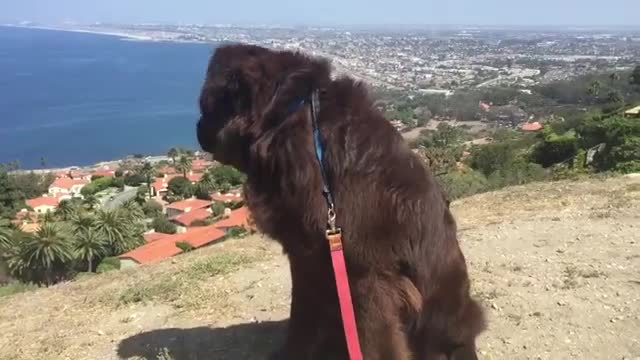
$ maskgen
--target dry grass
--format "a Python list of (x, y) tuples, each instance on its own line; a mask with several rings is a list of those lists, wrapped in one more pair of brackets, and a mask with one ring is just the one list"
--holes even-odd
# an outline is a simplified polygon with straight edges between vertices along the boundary
[[(640, 321), (636, 299), (640, 299), (640, 286), (637, 237), (640, 202), (640, 177), (613, 178), (533, 184), (462, 199), (452, 204), (462, 235), (461, 243), (469, 263), (474, 293), (488, 308), (491, 329), (479, 340), (481, 359), (632, 358), (640, 353), (640, 345), (634, 342)], [(0, 360), (42, 359), (107, 360), (128, 359), (149, 360), (206, 359), (252, 360), (263, 359), (278, 343), (289, 312), (290, 280), (288, 267), (279, 245), (254, 235), (240, 240), (232, 240), (157, 263), (83, 278), (46, 289), (36, 289), (0, 297)], [(596, 338), (593, 329), (603, 329)]]

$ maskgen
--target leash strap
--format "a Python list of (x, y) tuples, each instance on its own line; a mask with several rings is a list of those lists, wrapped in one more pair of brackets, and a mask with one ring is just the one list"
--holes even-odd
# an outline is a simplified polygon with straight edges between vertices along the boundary
[(348, 278), (343, 249), (341, 229), (336, 227), (336, 216), (334, 208), (333, 196), (328, 185), (326, 170), (324, 166), (324, 149), (317, 121), (319, 110), (318, 106), (319, 102), (319, 95), (317, 90), (313, 90), (311, 98), (311, 110), (314, 142), (316, 157), (318, 161), (323, 181), (323, 191), (328, 207), (328, 228), (326, 235), (330, 250), (332, 263), (344, 332), (345, 336), (350, 360), (362, 360), (362, 356)]
[(342, 244), (342, 235), (340, 230), (327, 230), (327, 239), (329, 243), (333, 268), (334, 272), (341, 313), (342, 321), (350, 360), (363, 360), (360, 346), (355, 317), (348, 279)]

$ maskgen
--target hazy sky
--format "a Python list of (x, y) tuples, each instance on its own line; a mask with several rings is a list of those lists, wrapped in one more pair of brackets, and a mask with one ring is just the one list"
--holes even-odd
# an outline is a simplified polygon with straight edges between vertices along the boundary
[(329, 25), (388, 24), (466, 24), (489, 25), (631, 25), (640, 26), (640, 0), (412, 0), (253, 0), (249, 1), (233, 0), (25, 0), (0, 0), (0, 22), (13, 22), (28, 20), (53, 23), (67, 21), (92, 22), (96, 21), (127, 22), (212, 23)]

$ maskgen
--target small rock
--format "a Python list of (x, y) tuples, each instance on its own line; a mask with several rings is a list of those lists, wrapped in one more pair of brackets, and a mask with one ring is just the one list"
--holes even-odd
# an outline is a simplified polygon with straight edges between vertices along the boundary
[(172, 259), (171, 263), (173, 264), (177, 264), (177, 260), (176, 259)]
[(496, 303), (492, 303), (491, 306), (493, 309), (498, 310), (499, 310), (499, 308), (497, 304)]
[(259, 321), (254, 317), (253, 316), (250, 320), (251, 323), (256, 323)]
[(615, 318), (611, 318), (610, 321), (611, 323), (615, 323), (616, 321), (616, 319)]
[(562, 300), (560, 300), (556, 303), (560, 306), (565, 306), (566, 304), (566, 302)]
[(101, 336), (105, 335), (104, 331), (100, 330), (97, 331), (98, 335), (102, 335)]

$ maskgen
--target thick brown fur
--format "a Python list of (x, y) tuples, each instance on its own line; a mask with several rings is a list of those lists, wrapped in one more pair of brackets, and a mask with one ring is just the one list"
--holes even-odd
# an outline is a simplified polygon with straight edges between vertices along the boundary
[(475, 337), (486, 328), (482, 309), (470, 296), (466, 263), (456, 238), (456, 224), (441, 189), (432, 175), (399, 134), (374, 106), (363, 85), (349, 78), (332, 79), (329, 62), (292, 52), (278, 52), (251, 45), (227, 45), (218, 48), (211, 59), (200, 98), (201, 118), (198, 124), (198, 138), (202, 147), (220, 161), (234, 166), (246, 173), (245, 197), (258, 229), (281, 243), (290, 263), (292, 282), (291, 314), (287, 339), (277, 358), (297, 360), (348, 359), (328, 247), (324, 236), (327, 220), (327, 207), (322, 192), (322, 178), (314, 152), (310, 111), (307, 105), (289, 114), (288, 107), (313, 89), (320, 90), (319, 128), (325, 147), (325, 159), (329, 185), (334, 194), (338, 225), (343, 229), (345, 254), (361, 344), (365, 360), (446, 359), (465, 360), (476, 359)]

